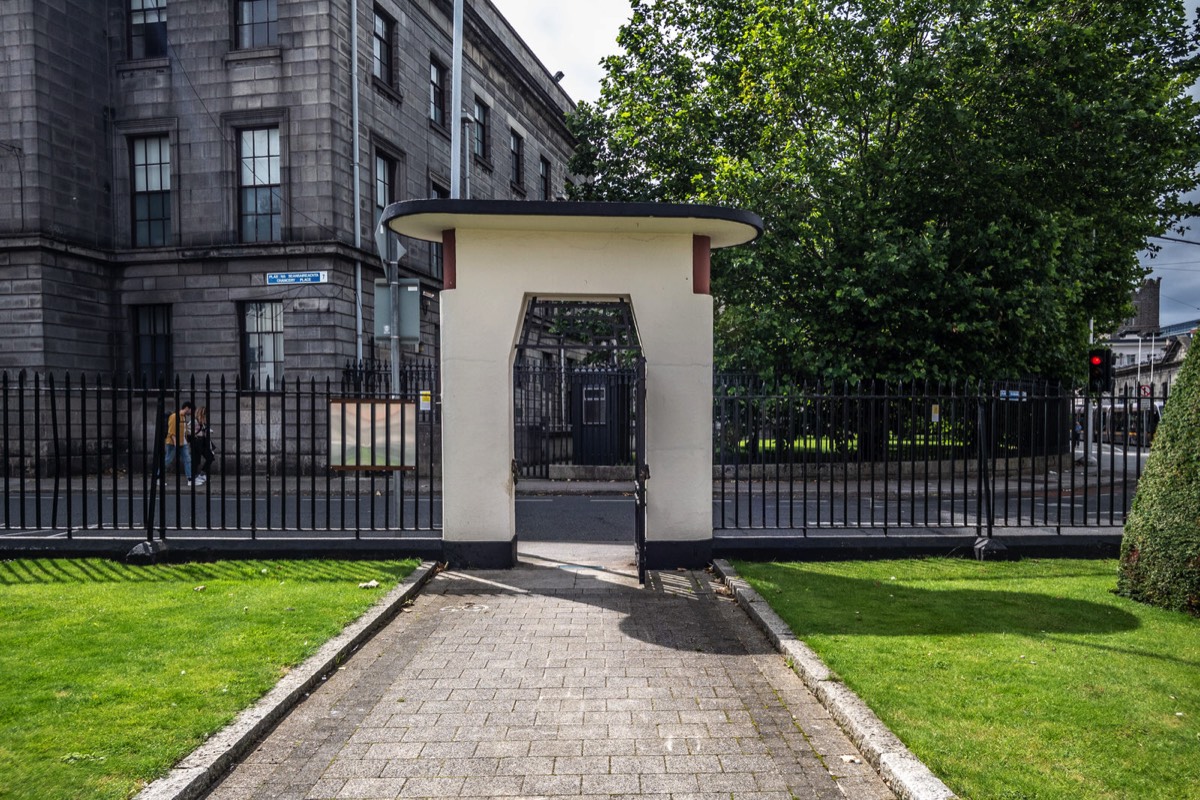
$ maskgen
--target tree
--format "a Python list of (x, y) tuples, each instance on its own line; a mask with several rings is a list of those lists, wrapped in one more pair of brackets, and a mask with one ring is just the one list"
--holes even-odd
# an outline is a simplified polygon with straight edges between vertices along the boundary
[(1142, 602), (1200, 616), (1200, 348), (1191, 347), (1173, 386), (1124, 529), (1119, 567), (1118, 593)]
[(1187, 25), (1180, 0), (634, 0), (632, 18), (618, 36), (625, 53), (608, 58), (600, 101), (579, 106), (570, 122), (580, 142), (571, 169), (588, 178), (575, 196), (590, 199), (703, 202), (748, 208), (763, 216), (767, 232), (753, 246), (718, 253), (712, 268), (721, 366), (840, 379), (943, 379), (1079, 375), (1090, 323), (1106, 331), (1127, 315), (1130, 292), (1144, 274), (1135, 254), (1194, 208), (1180, 196), (1195, 187), (1200, 153), (1200, 107), (1186, 92), (1200, 74), (1197, 30)]

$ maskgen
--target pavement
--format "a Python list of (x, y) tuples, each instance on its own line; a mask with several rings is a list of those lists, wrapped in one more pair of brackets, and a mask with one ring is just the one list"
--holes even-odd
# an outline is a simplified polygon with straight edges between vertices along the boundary
[(502, 571), (435, 571), (429, 563), (374, 612), (378, 618), (291, 674), (292, 686), (274, 693), (141, 794), (137, 800), (204, 798), (211, 800), (305, 800), (427, 798), (632, 798), (728, 800), (950, 798), (954, 796), (900, 745), (863, 704), (792, 642), (778, 620), (761, 617), (761, 599), (719, 563), (716, 571), (651, 572), (645, 587), (638, 587), (629, 544), (522, 543), (518, 568)]
[(595, 496), (612, 495), (632, 495), (635, 489), (634, 481), (612, 480), (555, 480), (528, 478), (522, 477), (517, 481), (515, 489), (517, 496), (557, 495), (591, 495)]

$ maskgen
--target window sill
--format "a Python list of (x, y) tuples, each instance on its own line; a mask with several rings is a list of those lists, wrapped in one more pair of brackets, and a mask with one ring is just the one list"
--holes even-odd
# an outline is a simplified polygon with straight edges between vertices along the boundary
[(228, 52), (224, 57), (225, 65), (239, 64), (245, 62), (268, 61), (280, 61), (282, 52), (279, 46), (264, 47), (244, 49), (235, 49)]
[(475, 164), (487, 172), (491, 174), (494, 170), (493, 163), (488, 159), (472, 154), (472, 159)]
[(237, 390), (238, 396), (249, 397), (282, 396), (286, 390), (286, 379), (278, 384), (272, 384), (271, 388), (251, 387), (244, 383), (240, 384)]
[(429, 128), (447, 139), (451, 139), (451, 133), (447, 127), (431, 119), (429, 121)]
[(527, 191), (524, 186), (510, 181), (510, 190), (521, 199), (525, 199), (527, 195)]
[(118, 75), (135, 72), (152, 71), (162, 71), (170, 69), (170, 60), (164, 56), (160, 58), (132, 59), (117, 63), (116, 70)]
[(371, 83), (375, 90), (382, 94), (394, 103), (398, 105), (403, 102), (403, 95), (395, 88), (372, 74)]

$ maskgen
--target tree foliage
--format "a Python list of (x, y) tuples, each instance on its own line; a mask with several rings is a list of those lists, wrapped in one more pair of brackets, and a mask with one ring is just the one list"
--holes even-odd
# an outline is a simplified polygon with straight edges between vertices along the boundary
[(1200, 347), (1193, 346), (1189, 350), (1170, 395), (1125, 526), (1119, 568), (1118, 593), (1149, 604), (1200, 616)]
[(1144, 274), (1135, 254), (1193, 208), (1180, 194), (1195, 187), (1200, 151), (1199, 106), (1186, 92), (1200, 74), (1195, 26), (1188, 25), (1181, 0), (632, 0), (632, 18), (618, 36), (625, 53), (609, 58), (598, 104), (580, 104), (570, 123), (580, 142), (571, 167), (589, 180), (575, 190), (580, 198), (713, 203), (747, 208), (763, 216), (767, 233), (754, 245), (716, 254), (713, 278), (721, 366), (846, 379), (985, 378), (1034, 374), (1064, 378), (1082, 368), (1090, 320), (1103, 332), (1127, 315), (1130, 292)]

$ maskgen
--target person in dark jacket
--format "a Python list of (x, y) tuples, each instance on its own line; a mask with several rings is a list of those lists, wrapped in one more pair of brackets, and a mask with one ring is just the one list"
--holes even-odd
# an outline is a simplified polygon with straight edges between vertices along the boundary
[(215, 457), (215, 452), (212, 442), (212, 430), (208, 420), (206, 407), (202, 406), (197, 409), (190, 431), (189, 438), (192, 461), (192, 470), (197, 476), (198, 484), (207, 481), (209, 471)]

